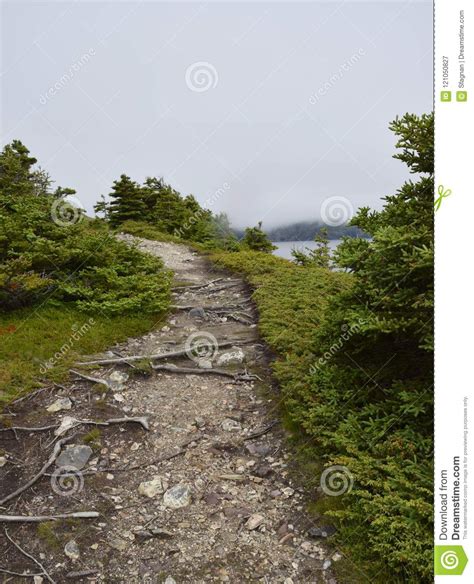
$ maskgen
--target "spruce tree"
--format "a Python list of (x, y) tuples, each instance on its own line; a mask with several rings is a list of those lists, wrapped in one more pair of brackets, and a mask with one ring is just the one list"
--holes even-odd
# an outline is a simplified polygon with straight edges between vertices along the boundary
[(269, 253), (276, 248), (271, 242), (266, 234), (262, 229), (262, 222), (259, 222), (257, 226), (252, 228), (246, 228), (245, 231), (244, 237), (242, 242), (244, 247), (254, 251), (260, 251), (264, 252)]
[(146, 206), (143, 200), (143, 195), (140, 186), (136, 182), (131, 180), (127, 175), (122, 174), (119, 180), (114, 181), (112, 191), (109, 195), (112, 200), (109, 207), (110, 219), (111, 224), (115, 227), (128, 220), (144, 220), (146, 213)]

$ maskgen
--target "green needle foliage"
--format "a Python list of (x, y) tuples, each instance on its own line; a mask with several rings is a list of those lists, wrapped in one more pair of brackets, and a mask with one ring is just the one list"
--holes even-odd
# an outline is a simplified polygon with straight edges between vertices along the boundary
[(242, 242), (242, 246), (244, 249), (269, 253), (276, 248), (271, 242), (266, 234), (262, 229), (262, 224), (260, 221), (257, 226), (252, 228), (246, 228)]
[[(123, 314), (138, 311), (155, 314), (167, 308), (170, 283), (170, 276), (159, 260), (117, 241), (102, 222), (89, 220), (81, 210), (69, 204), (63, 195), (75, 192), (70, 189), (58, 189), (52, 194), (50, 189), (51, 181), (45, 172), (33, 169), (37, 159), (30, 157), (28, 149), (17, 140), (6, 146), (0, 156), (0, 311), (6, 311), (46, 302), (64, 302), (73, 304), (81, 310), (90, 313), (99, 311), (106, 315)], [(127, 182), (125, 176), (120, 188)]]
[(8, 402), (21, 392), (44, 384), (45, 379), (58, 380), (67, 375), (68, 368), (80, 352), (95, 352), (131, 336), (145, 332), (159, 320), (169, 306), (171, 276), (160, 260), (116, 240), (104, 222), (89, 219), (77, 208), (68, 203), (64, 196), (75, 192), (71, 189), (51, 189), (52, 181), (45, 172), (35, 167), (36, 161), (21, 142), (15, 140), (0, 152), (0, 401)]
[[(263, 253), (252, 252), (216, 255), (215, 260), (230, 268), (244, 272), (255, 287), (262, 334), (278, 356), (273, 368), (280, 383), (286, 415), (292, 429), (301, 436), (302, 452), (308, 468), (331, 466), (345, 466), (353, 479), (353, 488), (340, 496), (322, 496), (315, 491), (316, 511), (330, 517), (338, 528), (339, 543), (366, 574), (361, 581), (419, 583), (432, 583), (433, 476), (433, 115), (405, 115), (390, 125), (398, 139), (396, 158), (404, 162), (416, 177), (403, 185), (397, 193), (386, 197), (382, 211), (360, 210), (351, 223), (370, 235), (371, 239), (347, 238), (338, 248), (335, 259), (338, 265), (349, 272), (334, 272), (318, 265), (322, 257), (306, 258), (298, 266)], [(306, 475), (307, 485), (319, 486), (319, 476)]]

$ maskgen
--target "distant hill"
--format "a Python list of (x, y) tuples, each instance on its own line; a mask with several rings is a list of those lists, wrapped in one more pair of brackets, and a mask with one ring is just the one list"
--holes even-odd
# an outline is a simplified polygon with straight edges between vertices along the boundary
[[(357, 237), (368, 237), (363, 231), (357, 227), (345, 225), (337, 226), (329, 226), (317, 221), (310, 222), (299, 222), (268, 229), (263, 228), (270, 240), (275, 242), (282, 241), (312, 241), (321, 228), (326, 227), (328, 231), (328, 239), (339, 239), (344, 236)], [(244, 230), (234, 230), (238, 238), (242, 237)]]

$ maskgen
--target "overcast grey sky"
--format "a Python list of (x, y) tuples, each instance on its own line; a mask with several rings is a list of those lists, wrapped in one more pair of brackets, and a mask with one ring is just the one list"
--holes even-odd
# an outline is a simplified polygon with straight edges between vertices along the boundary
[(316, 219), (327, 197), (347, 197), (353, 209), (362, 204), (380, 208), (382, 196), (392, 193), (408, 175), (402, 163), (392, 159), (395, 140), (386, 126), (397, 114), (429, 112), (432, 106), (432, 3), (413, 1), (385, 2), (335, 1), (319, 2), (100, 2), (79, 0), (75, 2), (2, 2), (2, 145), (19, 137), (59, 185), (76, 188), (78, 198), (89, 211), (100, 195), (108, 193), (113, 180), (124, 172), (140, 182), (147, 176), (162, 176), (184, 194), (193, 193), (202, 204), (208, 201), (213, 211), (227, 211), (234, 225), (244, 226), (262, 219), (267, 227), (292, 221)]

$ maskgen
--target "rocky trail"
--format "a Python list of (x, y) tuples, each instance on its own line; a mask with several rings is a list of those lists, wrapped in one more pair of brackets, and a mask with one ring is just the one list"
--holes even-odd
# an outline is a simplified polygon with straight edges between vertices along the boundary
[(25, 582), (26, 573), (33, 582), (86, 582), (170, 584), (219, 582), (280, 584), (335, 583), (331, 565), (341, 557), (324, 541), (330, 530), (315, 526), (306, 511), (307, 499), (291, 473), (292, 458), (277, 412), (278, 395), (268, 369), (268, 351), (258, 336), (256, 312), (249, 289), (241, 279), (212, 267), (207, 260), (183, 245), (141, 240), (123, 234), (125, 241), (136, 241), (144, 251), (160, 256), (174, 273), (173, 311), (154, 331), (116, 346), (104, 354), (86, 357), (76, 366), (67, 385), (46, 388), (13, 404), (0, 419), (0, 582)]

